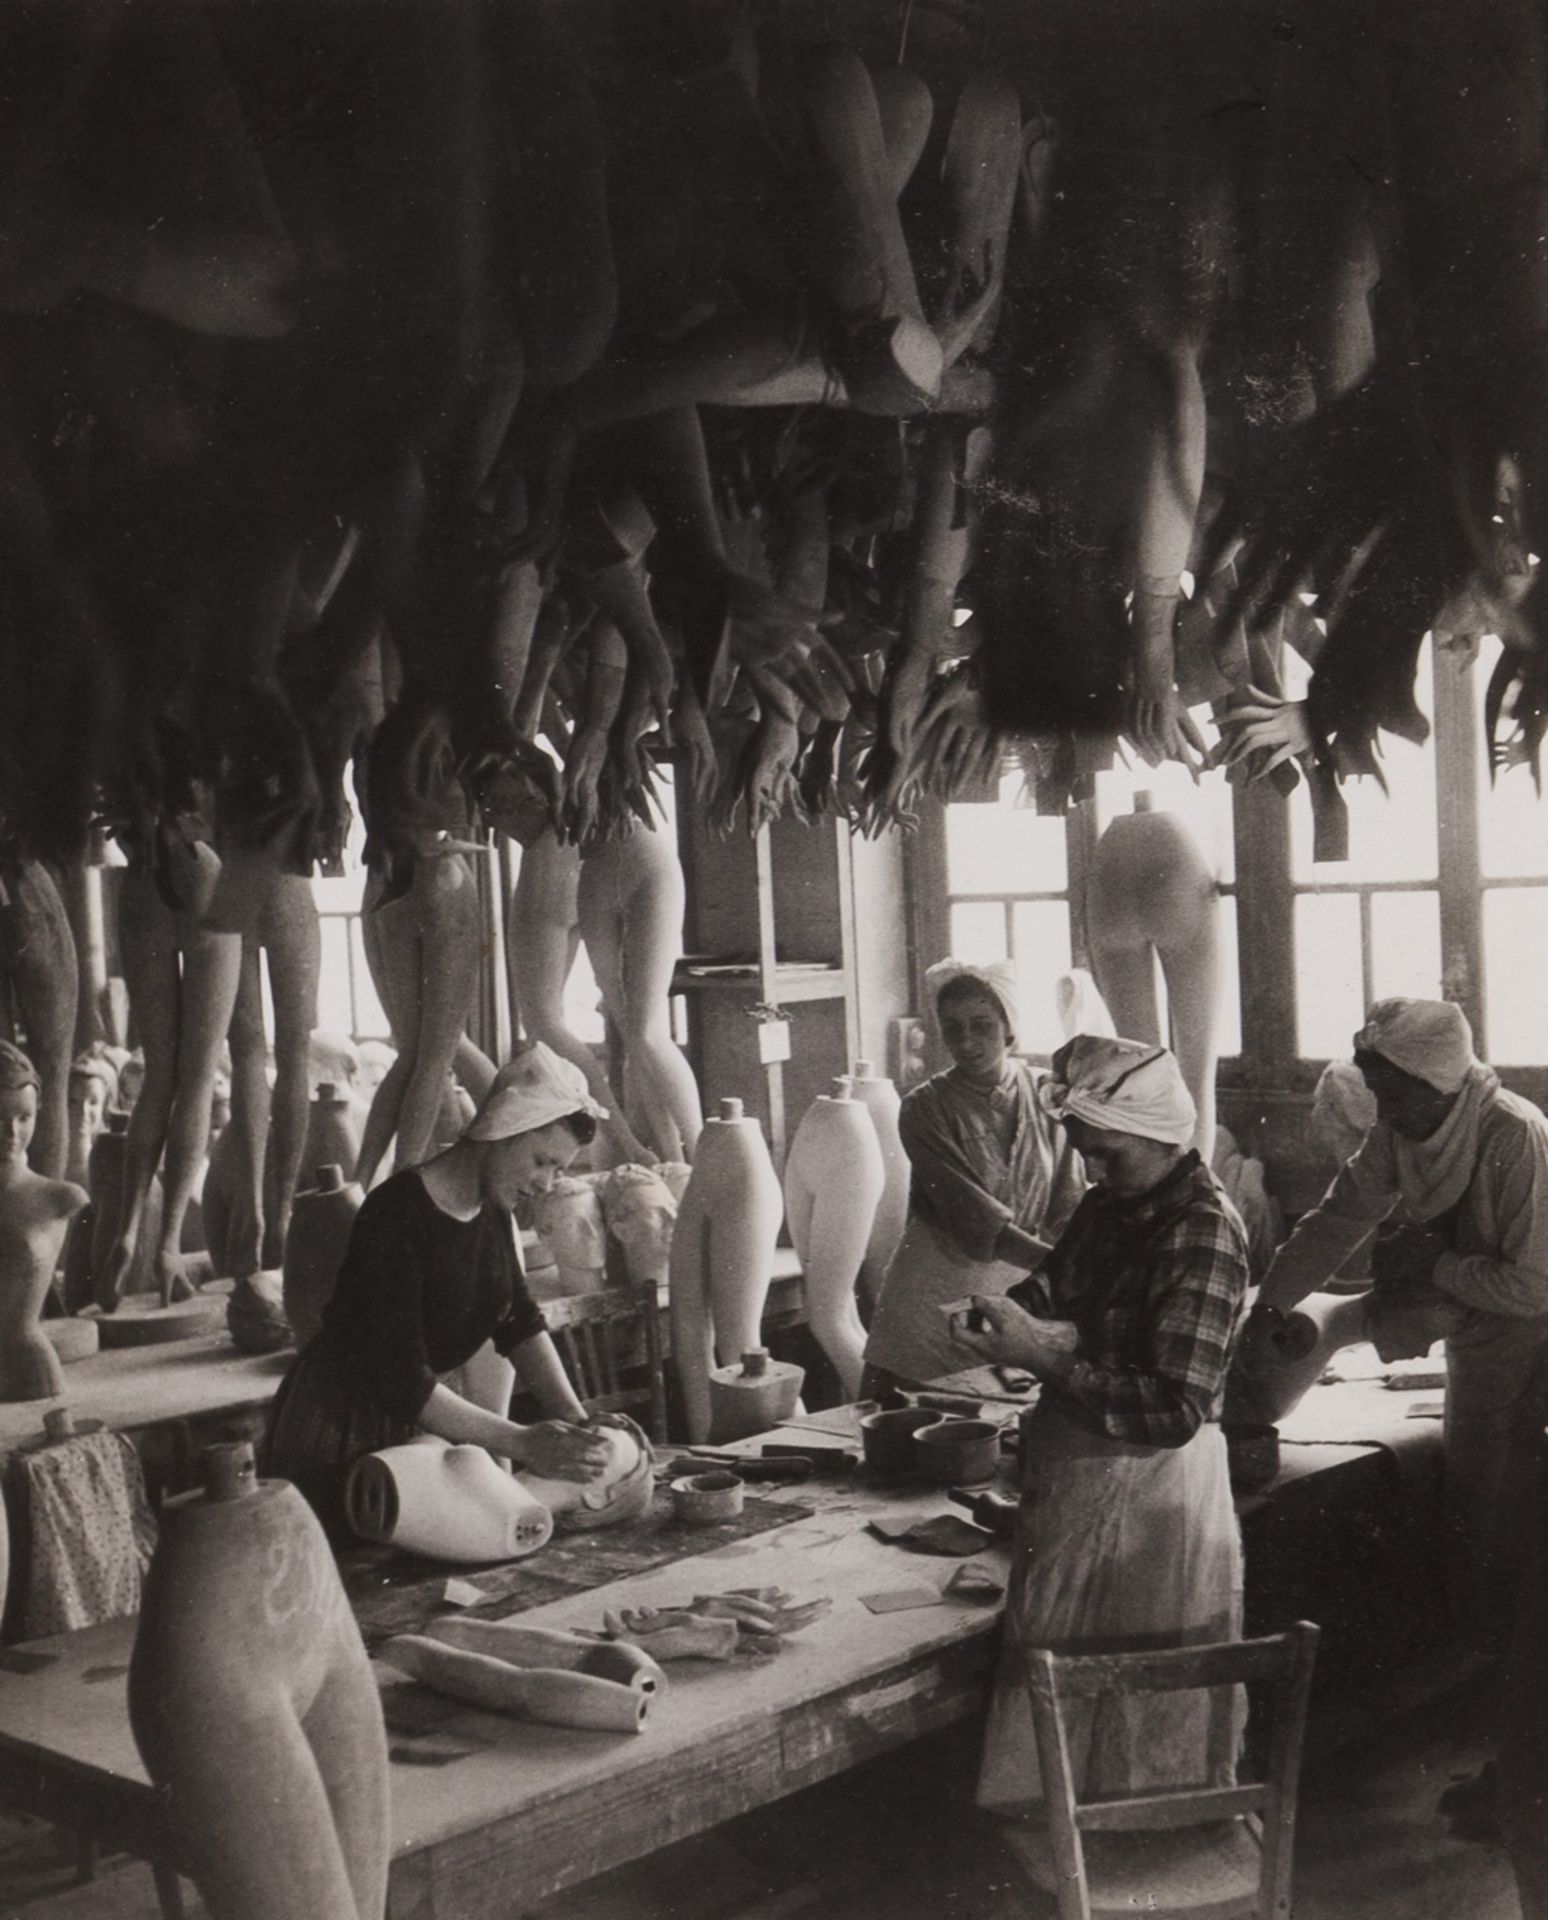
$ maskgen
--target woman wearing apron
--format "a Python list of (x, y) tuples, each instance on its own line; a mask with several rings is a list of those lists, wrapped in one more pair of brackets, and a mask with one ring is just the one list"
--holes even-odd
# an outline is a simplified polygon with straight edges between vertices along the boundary
[[(1529, 1541), (1528, 1514), (1548, 1413), (1548, 1118), (1505, 1088), (1474, 1053), (1471, 1029), (1460, 1008), (1445, 1002), (1389, 998), (1373, 1006), (1354, 1043), (1354, 1059), (1377, 1102), (1377, 1124), (1276, 1255), (1265, 1277), (1243, 1344), (1243, 1366), (1279, 1316), (1337, 1271), (1346, 1256), (1386, 1223), (1371, 1260), (1378, 1280), (1369, 1313), (1372, 1336), (1385, 1360), (1420, 1354), (1444, 1336), (1447, 1356), (1444, 1451), (1449, 1567), (1461, 1624), (1480, 1652), (1498, 1660), (1507, 1642)], [(1469, 1803), (1452, 1790), (1444, 1810), (1465, 1813)], [(1479, 1806), (1487, 1808), (1492, 1776), (1485, 1773)]]
[(975, 1364), (975, 1355), (960, 1345), (940, 1307), (970, 1294), (1000, 1295), (1042, 1264), (1052, 1239), (1073, 1211), (1085, 1185), (1076, 1154), (1037, 1105), (1035, 1072), (1014, 1057), (1017, 987), (1014, 969), (1005, 962), (979, 967), (948, 959), (928, 969), (927, 990), (952, 1066), (904, 1096), (898, 1127), (912, 1173), (906, 1231), (885, 1276), (870, 1327), (862, 1392), (871, 1396), (891, 1384), (914, 1385)]
[[(1219, 1415), (1227, 1364), (1242, 1320), (1248, 1279), (1248, 1252), (1240, 1218), (1189, 1142), (1196, 1110), (1171, 1053), (1140, 1042), (1080, 1036), (1058, 1051), (1039, 1098), (1061, 1120), (1093, 1183), (1038, 1276), (1010, 1298), (976, 1297), (984, 1328), (958, 1332), (978, 1358), (1025, 1366), (1043, 1382), (1037, 1405), (1023, 1423), (1021, 1496), (1001, 1666), (992, 1700), (978, 1798), (995, 1812), (1021, 1814), (1041, 1796), (1021, 1648), (1106, 1652), (1206, 1643), (1241, 1635), (1241, 1558)], [(1071, 1758), (1082, 1797), (1164, 1786), (1231, 1784), (1244, 1716), (1239, 1688), (1202, 1693), (1098, 1698), (1070, 1720)]]

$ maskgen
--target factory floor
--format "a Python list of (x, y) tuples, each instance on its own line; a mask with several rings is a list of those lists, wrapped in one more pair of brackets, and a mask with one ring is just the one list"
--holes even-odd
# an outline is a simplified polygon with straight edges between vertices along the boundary
[[(803, 1792), (562, 1896), (541, 1908), (540, 1920), (1013, 1920), (1039, 1920), (1047, 1911), (1023, 1890), (1013, 1863), (971, 1809), (974, 1751), (965, 1737), (943, 1736), (853, 1771), (844, 1781)], [(1458, 1838), (1434, 1812), (1435, 1797), (1452, 1779), (1475, 1771), (1486, 1753), (1477, 1686), (1442, 1670), (1348, 1739), (1329, 1755), (1311, 1746), (1303, 1774), (1295, 1891), (1297, 1920), (1519, 1920), (1513, 1878), (1499, 1846)], [(30, 1920), (160, 1920), (151, 1875), (140, 1863), (108, 1861), (91, 1884), (72, 1887), (73, 1870), (48, 1830), (30, 1822), (0, 1822), (0, 1918), (18, 1913)], [(188, 1888), (188, 1913), (203, 1913)]]

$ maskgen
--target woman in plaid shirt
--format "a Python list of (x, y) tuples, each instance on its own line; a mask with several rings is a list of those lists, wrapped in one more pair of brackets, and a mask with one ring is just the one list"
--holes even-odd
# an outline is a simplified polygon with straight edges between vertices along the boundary
[[(1093, 1182), (1040, 1273), (1005, 1297), (977, 1300), (984, 1330), (961, 1336), (985, 1358), (1026, 1366), (1043, 1384), (1022, 1432), (1023, 1487), (1002, 1662), (989, 1720), (979, 1800), (997, 1810), (1020, 1811), (1041, 1796), (1020, 1647), (1087, 1652), (1191, 1644), (1241, 1635), (1241, 1558), (1219, 1417), (1226, 1369), (1244, 1314), (1249, 1261), (1243, 1223), (1189, 1142), (1196, 1111), (1171, 1053), (1142, 1043), (1080, 1036), (1059, 1051), (1039, 1098), (1063, 1123)], [(1239, 1689), (1097, 1701), (1071, 1729), (1072, 1760), (1084, 1792), (1117, 1794), (1153, 1786), (1231, 1783), (1244, 1713)]]

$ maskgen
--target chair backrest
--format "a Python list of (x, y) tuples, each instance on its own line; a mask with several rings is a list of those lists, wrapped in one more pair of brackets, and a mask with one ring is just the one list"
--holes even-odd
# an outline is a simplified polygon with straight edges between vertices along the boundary
[[(1078, 1656), (1026, 1648), (1027, 1675), (1061, 1920), (1089, 1920), (1090, 1908), (1082, 1833), (1159, 1831), (1258, 1816), (1262, 1840), (1256, 1913), (1259, 1920), (1288, 1920), (1300, 1757), (1319, 1628), (1302, 1621), (1275, 1636), (1162, 1651)], [(1064, 1700), (1105, 1695), (1199, 1689), (1259, 1682), (1253, 1705), (1272, 1707), (1272, 1727), (1263, 1780), (1231, 1787), (1149, 1790), (1126, 1796), (1082, 1801), (1076, 1795), (1062, 1710)]]
[[(576, 1393), (590, 1412), (626, 1412), (639, 1422), (653, 1442), (667, 1438), (663, 1356), (658, 1305), (654, 1287), (617, 1286), (582, 1295), (544, 1300), (543, 1315)], [(623, 1374), (634, 1369), (644, 1374), (639, 1384), (622, 1385)]]

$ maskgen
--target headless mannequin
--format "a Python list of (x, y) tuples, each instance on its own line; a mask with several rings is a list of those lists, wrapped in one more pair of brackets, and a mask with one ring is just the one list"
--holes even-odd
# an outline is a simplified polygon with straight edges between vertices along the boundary
[(56, 1180), (65, 1172), (68, 1149), (68, 1080), (77, 1011), (77, 965), (75, 947), (62, 900), (49, 869), (36, 860), (0, 858), (0, 1034), (8, 1034), (6, 1001), (9, 997), (42, 1086), (30, 1162), (40, 1174)]
[(854, 1298), (857, 1278), (866, 1253), (875, 1211), (885, 1189), (886, 1175), (876, 1129), (863, 1103), (853, 1099), (848, 1076), (835, 1079), (831, 1092), (813, 1103), (799, 1125), (786, 1164), (784, 1189), (787, 1218), (793, 1244), (801, 1263), (811, 1329), (836, 1369), (845, 1402), (859, 1398), (866, 1333)]
[[(260, 856), (238, 852), (233, 860), (260, 863), (266, 903), (255, 938), (243, 935), (240, 978), (229, 1024), (232, 1063), (230, 1141), (237, 1173), (227, 1248), (230, 1272), (237, 1278), (280, 1268), (307, 1133), (310, 1036), (315, 1019), (320, 956), (320, 937), (314, 898), (308, 877), (284, 872)], [(260, 983), (260, 959), (266, 961), (274, 1020), (274, 1086), (270, 1091)]]
[(123, 873), (119, 893), (119, 944), (132, 1011), (147, 1065), (130, 1123), (119, 1217), (96, 1222), (91, 1263), (97, 1304), (112, 1312), (131, 1273), (150, 1186), (165, 1149), (163, 1225), (151, 1261), (164, 1305), (188, 1295), (180, 1251), (181, 1224), (204, 1163), (214, 1088), (241, 969), (241, 937), (200, 928), (197, 915), (209, 897), (221, 864), (211, 848), (196, 837), (177, 840), (183, 910), (169, 908), (149, 866), (136, 861)]
[(673, 975), (682, 955), (685, 882), (674, 838), (669, 832), (639, 827), (627, 834), (592, 846), (582, 856), (577, 893), (578, 923), (607, 1011), (623, 1036), (627, 1095), (660, 1159), (691, 1161), (704, 1122), (699, 1093), (691, 1068), (671, 1034), (669, 999)]
[(774, 1247), (783, 1213), (782, 1193), (758, 1121), (744, 1116), (740, 1099), (722, 1099), (719, 1113), (706, 1124), (698, 1157), (680, 1205), (670, 1260), (670, 1328), (689, 1441), (699, 1445), (710, 1436), (709, 1373), (717, 1358), (725, 1365), (762, 1346), (761, 1321), (770, 1280)]
[(54, 1274), (69, 1222), (87, 1201), (80, 1186), (39, 1175), (28, 1166), (27, 1151), (35, 1132), (39, 1110), (35, 1084), (12, 1085), (26, 1059), (10, 1050), (0, 1061), (0, 1401), (44, 1399), (63, 1393), (63, 1377), (54, 1349), (39, 1329), (39, 1315)]
[(582, 1071), (592, 1097), (609, 1110), (610, 1119), (599, 1124), (599, 1143), (606, 1141), (606, 1155), (616, 1161), (648, 1161), (652, 1156), (632, 1131), (592, 1049), (566, 1024), (564, 992), (581, 938), (579, 896), (581, 876), (580, 849), (561, 843), (550, 829), (523, 852), (509, 913), (508, 944), (512, 999), (527, 1037), (542, 1041)]
[(1215, 1123), (1216, 1010), (1219, 980), (1218, 883), (1178, 817), (1150, 811), (1149, 794), (1136, 794), (1134, 813), (1114, 819), (1099, 842), (1093, 865), (1088, 908), (1088, 927), (1097, 982), (1121, 1037), (1162, 1045), (1154, 970), (1158, 958), (1166, 980), (1172, 1048), (1199, 1113), (1193, 1143), (1208, 1166), (1213, 1150)]
[(384, 1911), (389, 1853), (387, 1746), (375, 1681), (322, 1528), (292, 1484), (253, 1478), (250, 1444), (209, 1449), (204, 1493), (163, 1507), (157, 1549), (148, 1575), (129, 1677), (130, 1721), (141, 1757), (165, 1801), (167, 1818), (213, 1920), (291, 1920), (300, 1913), (340, 1920), (379, 1920)]
[(368, 963), (398, 1050), (373, 1099), (354, 1175), (361, 1186), (369, 1189), (391, 1138), (396, 1134), (395, 1170), (420, 1165), (431, 1153), (448, 1070), (454, 1067), (477, 1100), (494, 1080), (494, 1068), (463, 1032), (477, 989), (477, 968), (482, 947), (481, 918), (473, 869), (461, 851), (424, 849), (414, 861), (412, 878), (406, 892), (388, 900), (379, 875), (368, 878), (362, 927)]

